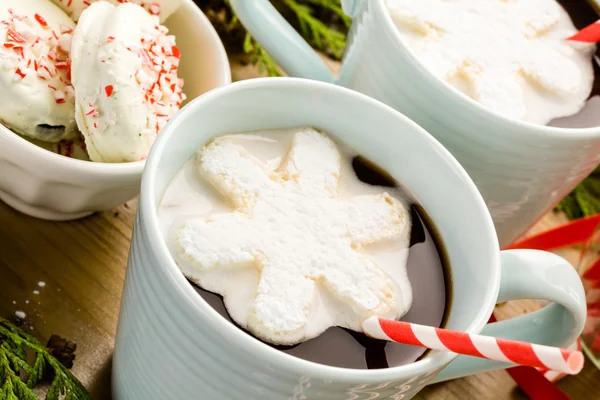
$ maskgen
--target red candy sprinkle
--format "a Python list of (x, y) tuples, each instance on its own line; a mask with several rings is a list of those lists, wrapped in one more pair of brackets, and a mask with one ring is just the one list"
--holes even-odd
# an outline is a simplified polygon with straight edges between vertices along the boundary
[(13, 42), (24, 44), (27, 43), (26, 39), (19, 33), (15, 31), (11, 28), (9, 28), (7, 32), (7, 39)]
[(49, 26), (48, 25), (45, 19), (40, 15), (36, 13), (35, 16), (36, 21), (42, 26), (45, 27)]
[(67, 66), (67, 77), (69, 80), (70, 82), (71, 78), (71, 60), (69, 59), (66, 60)]
[(60, 27), (60, 33), (63, 34), (67, 33), (72, 33), (73, 31), (73, 29), (65, 25), (61, 24)]
[[(33, 70), (37, 78), (42, 81), (54, 80), (60, 82), (64, 87), (51, 81), (46, 87), (53, 91), (56, 103), (61, 104), (68, 102), (67, 97), (71, 98), (73, 89), (70, 83), (70, 62), (68, 53), (61, 48), (58, 42), (58, 36), (54, 30), (46, 29), (49, 25), (45, 19), (39, 14), (34, 14), (31, 20), (35, 19), (40, 26), (27, 23), (34, 32), (26, 28), (21, 29), (22, 24), (18, 24), (17, 21), (28, 21), (28, 16), (16, 15), (12, 9), (8, 9), (10, 16), (0, 22), (0, 26), (5, 27), (6, 31), (6, 37), (4, 41), (0, 41), (2, 47), (11, 50), (5, 54), (15, 63), (14, 71), (16, 79), (23, 79), (28, 76), (28, 72)], [(61, 25), (61, 30), (71, 30), (71, 28)]]
[(160, 6), (157, 4), (153, 3), (148, 7), (148, 11), (153, 15), (159, 15), (160, 13)]
[(180, 51), (177, 46), (173, 46), (172, 49), (173, 56), (179, 59), (181, 55)]
[(112, 94), (114, 89), (113, 85), (109, 85), (105, 86), (105, 92), (107, 97), (110, 97)]

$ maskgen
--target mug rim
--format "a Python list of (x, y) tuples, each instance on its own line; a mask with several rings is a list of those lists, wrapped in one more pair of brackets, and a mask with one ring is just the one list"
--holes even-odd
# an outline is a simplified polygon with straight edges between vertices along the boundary
[[(366, 106), (382, 108), (402, 120), (436, 146), (436, 152), (452, 164), (454, 170), (464, 179), (471, 194), (481, 206), (482, 235), (487, 234), (494, 243), (493, 247), (495, 254), (490, 254), (491, 281), (490, 285), (497, 295), (500, 283), (500, 272), (499, 249), (493, 222), (482, 197), (475, 185), (464, 169), (442, 145), (422, 128), (401, 113), (382, 103), (358, 92), (328, 83), (299, 78), (258, 78), (233, 83), (213, 90), (195, 99), (183, 108), (166, 126), (152, 148), (143, 173), (138, 213), (138, 221), (158, 266), (167, 272), (167, 277), (181, 295), (180, 301), (188, 303), (194, 310), (190, 318), (201, 318), (212, 325), (220, 335), (242, 344), (249, 353), (258, 354), (267, 362), (324, 379), (349, 382), (372, 382), (391, 381), (434, 372), (448, 364), (459, 355), (448, 352), (434, 352), (423, 359), (404, 365), (380, 369), (354, 369), (330, 366), (302, 359), (275, 349), (244, 332), (228, 321), (203, 299), (186, 279), (174, 260), (159, 229), (155, 188), (161, 155), (169, 148), (169, 143), (178, 128), (179, 122), (213, 99), (223, 96), (228, 96), (237, 91), (255, 88), (276, 88), (280, 90), (297, 86), (307, 86), (314, 91), (330, 91), (347, 96), (352, 96)], [(486, 325), (496, 303), (496, 296), (484, 298), (477, 316), (464, 332), (477, 333)]]
[(471, 108), (470, 112), (477, 113), (492, 119), (492, 122), (502, 125), (507, 125), (507, 129), (503, 132), (511, 132), (510, 128), (514, 128), (519, 129), (519, 133), (534, 134), (547, 137), (552, 136), (564, 139), (566, 136), (573, 139), (584, 139), (600, 135), (600, 126), (583, 128), (574, 128), (554, 127), (546, 125), (535, 124), (527, 121), (512, 119), (491, 110), (471, 98), (453, 87), (442, 79), (435, 76), (422, 64), (418, 58), (408, 46), (398, 31), (394, 23), (390, 14), (385, 5), (385, 0), (379, 0), (374, 2), (384, 16), (385, 24), (396, 40), (406, 51), (406, 55), (414, 65), (418, 66), (424, 73), (432, 84), (434, 84), (438, 89), (446, 92), (455, 97), (455, 101), (458, 101)]
[[(53, 163), (56, 167), (60, 167), (71, 170), (75, 169), (84, 173), (104, 175), (129, 176), (140, 176), (144, 169), (146, 160), (142, 160), (130, 162), (107, 163), (82, 160), (64, 156), (45, 149), (29, 141), (2, 124), (0, 124), (0, 140), (5, 140), (11, 143), (6, 146), (14, 146), (13, 149), (17, 154), (21, 155), (25, 154), (43, 162)], [(183, 0), (188, 6), (192, 6), (193, 12), (203, 23), (208, 29), (211, 41), (219, 43), (218, 49), (220, 56), (218, 60), (214, 60), (215, 63), (221, 64), (222, 81), (219, 86), (226, 85), (231, 83), (231, 70), (228, 57), (221, 40), (216, 31), (202, 10), (191, 0)]]

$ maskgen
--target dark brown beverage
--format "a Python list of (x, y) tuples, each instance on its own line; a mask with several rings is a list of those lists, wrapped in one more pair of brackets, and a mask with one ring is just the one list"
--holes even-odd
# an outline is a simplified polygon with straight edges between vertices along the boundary
[[(413, 302), (409, 311), (401, 320), (440, 328), (444, 326), (451, 307), (452, 283), (447, 255), (437, 230), (425, 211), (414, 199), (411, 206), (412, 224), (407, 270), (413, 292)], [(359, 369), (372, 369), (392, 367), (411, 363), (427, 355), (425, 350), (411, 346), (372, 339), (363, 334), (335, 327), (329, 329), (318, 337), (292, 347), (272, 346), (279, 350), (303, 359), (331, 366)], [(354, 157), (352, 164), (355, 174), (363, 182), (376, 186), (401, 188), (389, 175), (361, 157)], [(223, 316), (233, 323), (226, 310), (221, 297), (195, 286), (197, 290), (206, 301)]]

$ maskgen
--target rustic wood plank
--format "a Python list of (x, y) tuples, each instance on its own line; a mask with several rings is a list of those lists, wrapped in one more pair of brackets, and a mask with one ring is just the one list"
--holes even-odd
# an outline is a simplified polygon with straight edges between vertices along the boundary
[[(110, 399), (110, 365), (129, 244), (137, 202), (133, 200), (114, 210), (97, 214), (79, 221), (58, 223), (38, 220), (22, 215), (0, 202), (0, 315), (7, 318), (13, 317), (16, 310), (27, 313), (27, 325), (32, 327), (32, 333), (43, 341), (55, 333), (73, 340), (78, 344), (77, 357), (73, 371), (90, 390), (94, 399)], [(498, 371), (474, 376), (428, 387), (416, 398), (432, 400), (496, 399), (526, 399), (505, 371)], [(597, 389), (600, 373), (589, 363), (579, 376), (566, 378), (558, 384), (573, 399), (600, 399)], [(497, 314), (502, 318), (517, 315), (537, 307), (535, 302), (510, 302), (500, 307)], [(252, 65), (240, 65), (243, 56), (231, 56), (234, 80), (254, 78), (258, 73)], [(536, 225), (534, 232), (564, 222), (564, 217), (550, 214)], [(334, 70), (338, 67), (336, 63), (327, 60)], [(45, 282), (45, 287), (39, 287), (37, 282)]]

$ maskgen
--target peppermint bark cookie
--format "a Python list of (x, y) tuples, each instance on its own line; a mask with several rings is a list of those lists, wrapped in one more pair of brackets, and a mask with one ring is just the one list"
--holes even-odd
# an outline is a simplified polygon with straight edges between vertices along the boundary
[(126, 162), (142, 160), (146, 157), (159, 131), (178, 110), (185, 98), (182, 90), (183, 80), (178, 78), (178, 70), (180, 54), (173, 36), (168, 35), (168, 29), (159, 24), (158, 18), (150, 15), (140, 6), (129, 3), (114, 6), (107, 2), (96, 2), (84, 11), (73, 35), (72, 56), (72, 79), (76, 97), (76, 115), (77, 124), (85, 139), (86, 146), (91, 160), (99, 162)]
[(74, 21), (78, 21), (83, 11), (89, 7), (93, 3), (99, 1), (106, 1), (116, 6), (117, 5), (128, 2), (142, 6), (147, 12), (160, 18), (160, 22), (163, 22), (179, 8), (181, 4), (181, 0), (50, 0), (53, 2), (64, 10)]
[(0, 120), (13, 131), (30, 138), (47, 142), (57, 142), (63, 139), (76, 136), (77, 130), (74, 117), (74, 94), (70, 74), (71, 65), (69, 54), (74, 23), (56, 6), (45, 0), (22, 0), (16, 1), (0, 0), (0, 92)]

